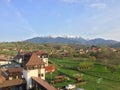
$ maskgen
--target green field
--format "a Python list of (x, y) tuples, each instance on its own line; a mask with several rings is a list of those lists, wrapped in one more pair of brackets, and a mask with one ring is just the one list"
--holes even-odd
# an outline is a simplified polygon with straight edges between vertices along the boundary
[[(64, 75), (64, 77), (65, 75), (65, 80), (60, 82), (54, 83), (53, 84), (55, 87), (60, 88), (61, 88), (69, 84), (77, 84), (75, 85), (79, 88), (84, 88), (86, 90), (120, 90), (120, 67), (117, 67), (115, 71), (114, 72), (110, 71), (112, 70), (106, 67), (106, 66), (101, 64), (97, 62), (93, 62), (94, 66), (92, 68), (88, 69), (78, 70), (79, 64), (84, 61), (82, 61), (78, 59), (77, 60), (73, 58), (69, 58), (61, 59), (50, 58), (49, 61), (55, 64), (56, 68), (56, 71), (52, 73), (47, 73), (46, 75), (46, 79), (50, 84), (52, 80), (53, 82), (55, 78), (54, 77), (58, 75)], [(85, 83), (84, 84), (82, 83), (78, 83), (76, 79), (79, 77), (83, 77), (82, 78)], [(66, 79), (67, 78), (69, 78), (69, 80)]]

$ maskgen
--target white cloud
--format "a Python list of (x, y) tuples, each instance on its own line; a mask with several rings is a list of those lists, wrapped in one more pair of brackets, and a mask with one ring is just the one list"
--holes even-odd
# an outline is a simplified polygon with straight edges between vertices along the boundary
[(107, 7), (108, 6), (104, 3), (93, 3), (88, 6), (95, 8), (102, 9), (103, 9)]

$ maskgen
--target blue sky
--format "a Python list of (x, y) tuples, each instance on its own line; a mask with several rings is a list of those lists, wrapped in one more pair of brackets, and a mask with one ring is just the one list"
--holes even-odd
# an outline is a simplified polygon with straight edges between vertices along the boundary
[(38, 36), (66, 36), (66, 35), (73, 36), (80, 36), (86, 39), (100, 38), (109, 39), (120, 41), (120, 0), (0, 0), (0, 41), (19, 41)]

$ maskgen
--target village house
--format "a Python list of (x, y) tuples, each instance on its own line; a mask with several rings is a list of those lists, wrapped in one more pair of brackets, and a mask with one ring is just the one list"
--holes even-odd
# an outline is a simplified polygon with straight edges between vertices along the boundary
[(9, 49), (8, 48), (4, 48), (1, 50), (5, 51), (9, 51)]
[(42, 60), (40, 59), (48, 57), (46, 56), (47, 54), (45, 53), (43, 54), (42, 52), (42, 55), (45, 55), (44, 57), (40, 57), (37, 55), (41, 55), (35, 52), (30, 52), (32, 53), (28, 53), (24, 54), (24, 59), (23, 57), (22, 66), (24, 67), (14, 68), (4, 69), (0, 69), (0, 90), (32, 90), (30, 89), (37, 90), (37, 89), (44, 90), (56, 90), (55, 88), (45, 81), (45, 73), (48, 72), (53, 72), (55, 71), (55, 67), (53, 66), (46, 66), (46, 69), (45, 66), (46, 63)]
[(85, 53), (84, 49), (80, 49), (79, 52), (81, 54), (85, 54)]
[(21, 64), (22, 64), (24, 56), (24, 54), (22, 53), (18, 53), (20, 54), (17, 54), (14, 58), (15, 61)]
[[(45, 66), (48, 66), (48, 54), (44, 52), (40, 51), (37, 51), (33, 53), (36, 53), (37, 57), (40, 58), (44, 63), (45, 61)], [(19, 51), (21, 52), (17, 52), (19, 53), (15, 56), (14, 60), (15, 58), (15, 61), (22, 64), (23, 63), (24, 55), (29, 53), (23, 52)], [(30, 51), (29, 54), (32, 54)]]
[(26, 83), (25, 79), (22, 78), (22, 68), (11, 68), (7, 70), (1, 69), (0, 70), (0, 90), (26, 90)]
[(9, 62), (6, 57), (0, 57), (0, 65), (5, 65), (9, 63)]
[(27, 53), (29, 54), (25, 54), (24, 56), (23, 65), (23, 79), (24, 77), (27, 82), (27, 89), (31, 88), (32, 87), (32, 83), (31, 78), (32, 76), (39, 77), (44, 80), (45, 80), (45, 64), (41, 59), (40, 61), (40, 57), (39, 59), (35, 53), (31, 54)]
[(94, 52), (101, 52), (101, 48), (96, 46), (91, 46), (91, 51)]
[(113, 48), (109, 48), (108, 50), (113, 52), (117, 52), (117, 49)]

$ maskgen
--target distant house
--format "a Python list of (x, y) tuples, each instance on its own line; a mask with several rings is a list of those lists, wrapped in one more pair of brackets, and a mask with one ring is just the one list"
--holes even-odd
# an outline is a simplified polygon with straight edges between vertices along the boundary
[(24, 54), (22, 53), (17, 55), (14, 57), (14, 58), (16, 62), (21, 63), (23, 62)]
[(62, 75), (58, 75), (60, 76), (55, 76), (55, 81), (54, 79), (55, 83), (59, 82), (63, 82), (65, 79), (66, 78)]
[(117, 52), (118, 51), (114, 48), (109, 48), (109, 50), (113, 52)]
[(14, 58), (15, 61), (21, 64), (22, 64), (24, 58), (24, 54), (26, 54), (26, 52), (22, 49), (21, 48), (18, 52), (18, 53)]
[(81, 54), (85, 54), (85, 53), (84, 49), (80, 49), (79, 52)]
[(101, 48), (96, 46), (91, 46), (92, 53), (93, 52), (100, 52), (101, 50)]
[(3, 57), (0, 57), (0, 65), (4, 65), (9, 63), (8, 62), (7, 58)]
[(4, 48), (1, 50), (5, 51), (9, 51), (9, 49), (8, 48)]

